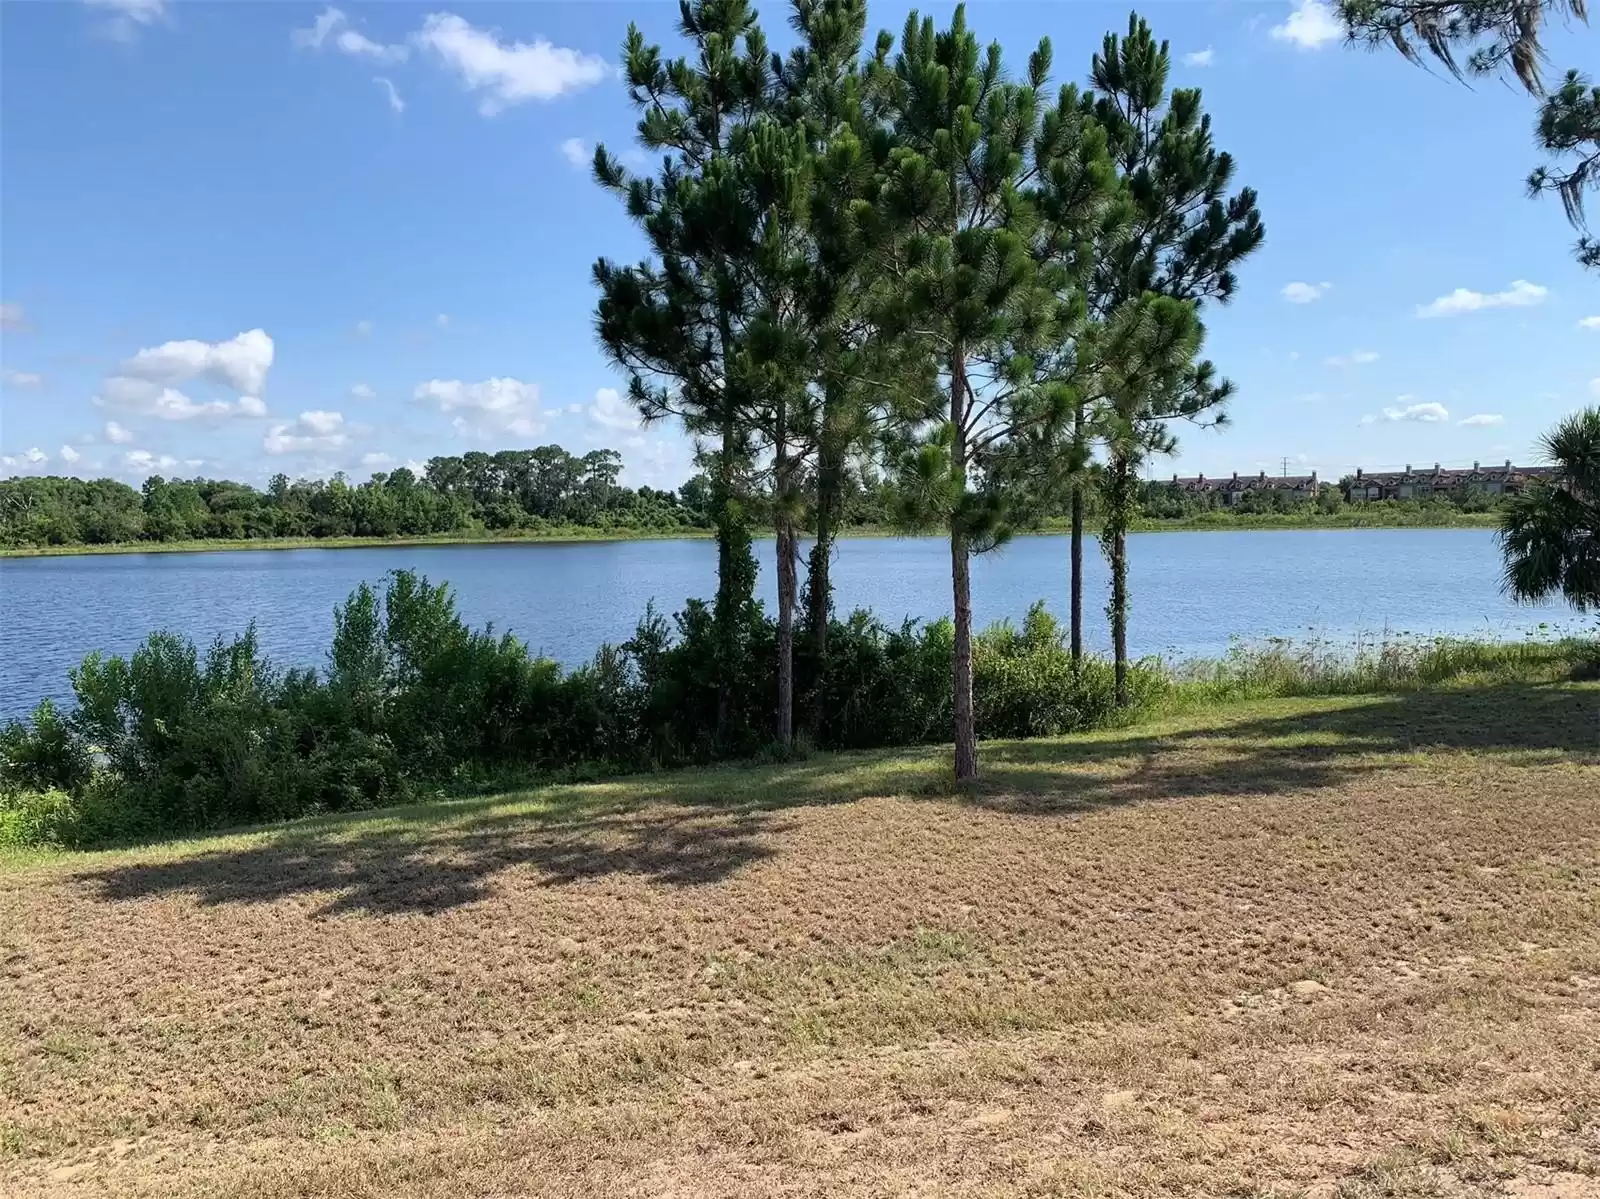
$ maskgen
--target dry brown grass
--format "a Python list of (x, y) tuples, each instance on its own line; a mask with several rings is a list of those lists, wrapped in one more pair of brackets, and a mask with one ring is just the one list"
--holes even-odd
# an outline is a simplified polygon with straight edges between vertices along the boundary
[(936, 751), (834, 758), (760, 770), (675, 775), (118, 853), (14, 863), (0, 880), (0, 1194), (472, 1196), (506, 1195), (1443, 1196), (1600, 1197), (1600, 688), (1567, 686), (1365, 700), (1274, 701), (1125, 734), (988, 747), (983, 789), (951, 797)]

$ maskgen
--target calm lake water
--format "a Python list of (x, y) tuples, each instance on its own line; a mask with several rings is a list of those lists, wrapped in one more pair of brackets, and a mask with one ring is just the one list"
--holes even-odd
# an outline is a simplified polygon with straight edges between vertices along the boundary
[[(204, 643), (256, 621), (263, 648), (281, 664), (321, 665), (330, 636), (332, 610), (361, 580), (376, 581), (392, 569), (409, 568), (454, 585), (465, 618), (511, 632), (569, 666), (587, 660), (601, 642), (625, 640), (649, 600), (670, 614), (687, 598), (713, 592), (715, 549), (710, 541), (648, 541), (582, 544), (453, 546), (95, 556), (0, 560), (0, 715), (20, 714), (43, 697), (69, 698), (68, 669), (93, 649), (127, 655), (151, 630), (170, 629)], [(1234, 637), (1354, 637), (1359, 634), (1448, 633), (1514, 638), (1545, 623), (1575, 630), (1586, 626), (1569, 607), (1518, 607), (1501, 594), (1497, 547), (1489, 530), (1327, 530), (1140, 534), (1130, 539), (1132, 653), (1187, 657), (1223, 655)], [(936, 618), (951, 612), (947, 546), (938, 538), (842, 540), (834, 569), (838, 610), (868, 607), (887, 620)], [(974, 612), (979, 623), (1018, 618), (1040, 597), (1065, 618), (1068, 542), (1056, 536), (1023, 538), (973, 563)], [(1108, 571), (1094, 544), (1086, 546), (1086, 637), (1095, 649), (1110, 646), (1103, 616)], [(759, 590), (773, 604), (772, 542), (765, 542)]]

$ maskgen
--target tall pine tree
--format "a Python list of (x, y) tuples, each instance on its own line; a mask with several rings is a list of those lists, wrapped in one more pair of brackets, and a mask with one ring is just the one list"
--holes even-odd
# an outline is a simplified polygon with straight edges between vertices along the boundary
[(646, 421), (676, 416), (690, 433), (708, 446), (718, 555), (718, 586), (713, 612), (718, 683), (717, 739), (729, 737), (733, 694), (747, 659), (756, 571), (744, 494), (753, 453), (751, 420), (759, 397), (750, 394), (749, 327), (758, 307), (749, 285), (748, 265), (758, 243), (759, 214), (751, 209), (737, 156), (750, 128), (773, 108), (776, 96), (770, 53), (753, 9), (743, 0), (680, 0), (680, 33), (694, 47), (691, 55), (669, 61), (630, 24), (622, 55), (630, 100), (641, 115), (636, 132), (639, 145), (661, 157), (656, 176), (631, 176), (617, 158), (598, 146), (594, 166), (597, 182), (620, 197), (648, 240), (651, 257), (631, 267), (600, 259), (592, 271), (598, 288), (597, 333), (610, 358), (630, 376), (630, 397)]
[(1022, 82), (1007, 82), (998, 43), (983, 52), (958, 6), (947, 31), (936, 32), (933, 21), (910, 14), (892, 64), (880, 55), (878, 72), (894, 141), (878, 211), (894, 232), (880, 261), (891, 285), (880, 313), (883, 335), (916, 345), (939, 374), (945, 408), (930, 435), (904, 463), (901, 488), (921, 518), (942, 522), (949, 536), (954, 621), (953, 704), (955, 777), (964, 781), (977, 775), (972, 646), (971, 554), (994, 545), (1008, 533), (1005, 472), (984, 469), (1037, 412), (1031, 355), (1053, 332), (1057, 298), (1041, 281), (1030, 249), (1033, 215), (1024, 192), (1036, 169), (1031, 158), (1051, 52), (1046, 41), (1031, 56)]
[[(1128, 704), (1126, 631), (1128, 615), (1126, 531), (1134, 511), (1138, 465), (1146, 454), (1172, 451), (1171, 420), (1218, 423), (1232, 388), (1208, 362), (1192, 362), (1179, 379), (1170, 377), (1173, 350), (1189, 344), (1198, 354), (1202, 333), (1197, 318), (1192, 326), (1169, 305), (1153, 305), (1155, 297), (1199, 308), (1207, 301), (1228, 302), (1236, 287), (1235, 267), (1262, 244), (1265, 234), (1252, 188), (1231, 192), (1235, 165), (1230, 155), (1216, 150), (1198, 89), (1167, 89), (1170, 66), (1169, 44), (1156, 42), (1146, 21), (1133, 14), (1124, 37), (1108, 33), (1091, 66), (1092, 89), (1083, 100), (1108, 136), (1113, 158), (1134, 207), (1128, 232), (1098, 258), (1090, 294), (1090, 310), (1107, 328), (1098, 368), (1109, 384), (1100, 388), (1113, 421), (1102, 480), (1103, 518), (1102, 545), (1113, 575), (1109, 608), (1119, 705)], [(1117, 359), (1132, 347), (1132, 361)]]

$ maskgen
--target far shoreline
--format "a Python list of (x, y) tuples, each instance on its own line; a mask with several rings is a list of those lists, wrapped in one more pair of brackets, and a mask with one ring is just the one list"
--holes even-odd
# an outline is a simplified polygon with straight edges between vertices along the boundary
[[(675, 540), (710, 540), (713, 534), (709, 529), (613, 530), (580, 528), (505, 535), (450, 534), (435, 536), (296, 538), (114, 543), (95, 545), (0, 547), (0, 559), (149, 554), (432, 547), (568, 545)], [(1272, 517), (1214, 520), (1142, 521), (1130, 531), (1136, 533), (1272, 532), (1491, 529), (1498, 526), (1497, 513), (1460, 514), (1445, 522), (1365, 521), (1353, 515), (1324, 520), (1284, 520)], [(876, 527), (862, 527), (839, 531), (840, 539), (938, 536), (940, 530), (915, 531)], [(1016, 536), (1064, 536), (1071, 530), (1065, 521), (1050, 523), (1020, 532)], [(1089, 524), (1084, 531), (1093, 535), (1098, 529)]]

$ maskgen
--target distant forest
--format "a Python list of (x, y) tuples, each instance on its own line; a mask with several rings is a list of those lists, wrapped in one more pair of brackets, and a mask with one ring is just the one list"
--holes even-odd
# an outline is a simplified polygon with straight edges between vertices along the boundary
[[(365, 537), (535, 535), (570, 530), (657, 535), (712, 528), (710, 479), (699, 472), (675, 490), (621, 485), (623, 459), (617, 451), (602, 448), (579, 456), (552, 445), (529, 449), (432, 457), (421, 476), (404, 466), (353, 484), (341, 473), (324, 480), (273, 476), (264, 490), (234, 480), (149, 478), (138, 488), (116, 480), (52, 476), (0, 479), (0, 545), (11, 548), (209, 540), (244, 541)], [(1190, 494), (1157, 479), (1141, 485), (1140, 516), (1146, 522), (1224, 523), (1237, 516), (1334, 516), (1349, 510), (1339, 488), (1326, 488), (1312, 501), (1274, 492), (1250, 493), (1234, 508), (1219, 511), (1216, 496)], [(866, 462), (846, 472), (840, 523), (847, 528), (895, 528), (904, 521), (894, 485)], [(1376, 519), (1384, 509), (1419, 516), (1491, 510), (1494, 497), (1473, 494), (1458, 504), (1450, 499), (1362, 505), (1361, 512)], [(757, 521), (770, 501), (770, 490), (755, 479), (748, 494)], [(1044, 510), (1037, 518), (1047, 524), (1067, 515)]]

